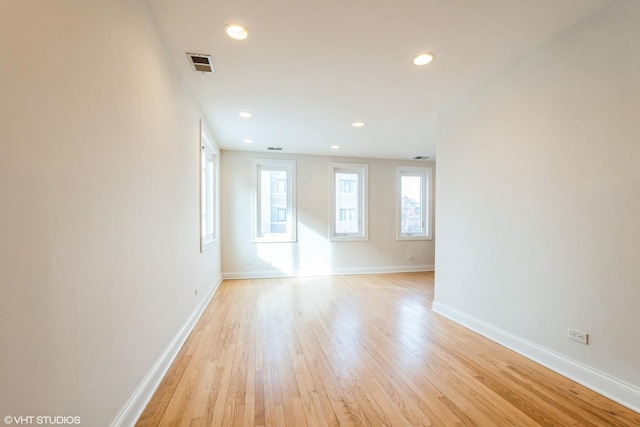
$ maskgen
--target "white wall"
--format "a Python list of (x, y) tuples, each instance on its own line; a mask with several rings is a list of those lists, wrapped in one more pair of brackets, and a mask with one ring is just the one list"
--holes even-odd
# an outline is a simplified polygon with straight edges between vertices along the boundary
[[(368, 159), (230, 151), (222, 150), (221, 180), (223, 184), (221, 194), (222, 271), (226, 277), (276, 276), (424, 270), (433, 268), (434, 258), (434, 241), (396, 241), (396, 165), (420, 165), (432, 167), (435, 181), (435, 162), (399, 161)], [(254, 243), (252, 237), (252, 159), (279, 158), (296, 160), (297, 170), (297, 228), (298, 238), (296, 243)], [(362, 242), (329, 242), (329, 197), (330, 186), (329, 165), (331, 161), (340, 162), (365, 163), (369, 165), (369, 240)]]
[[(469, 324), (484, 325), (513, 338), (525, 338), (524, 347), (550, 349), (554, 360), (578, 361), (585, 365), (581, 375), (590, 372), (595, 382), (597, 370), (620, 387), (590, 384), (612, 395), (631, 384), (627, 397), (613, 396), (640, 409), (640, 341), (637, 329), (640, 324), (640, 193), (640, 65), (640, 1), (619, 1), (534, 51), (508, 69), (438, 113), (438, 177), (437, 186), (436, 309)], [(567, 329), (571, 327), (591, 334), (588, 347), (567, 339)]]
[(24, 1), (4, 1), (0, 6), (0, 326), (0, 415), (57, 415), (80, 416), (83, 426), (106, 426), (112, 422), (181, 327), (217, 282), (220, 272), (219, 246), (199, 254), (198, 169), (199, 113), (178, 78), (144, 8), (138, 1)]

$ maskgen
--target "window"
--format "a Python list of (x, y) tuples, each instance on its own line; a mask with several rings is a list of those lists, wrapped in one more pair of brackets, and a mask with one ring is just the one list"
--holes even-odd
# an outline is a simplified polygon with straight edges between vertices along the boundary
[(356, 209), (340, 209), (339, 212), (339, 220), (342, 221), (346, 221), (350, 222), (356, 220)]
[(423, 240), (431, 239), (430, 193), (431, 177), (431, 168), (423, 167), (418, 167), (400, 166), (397, 171), (398, 187), (398, 197), (397, 236), (398, 240), (420, 239)]
[(344, 178), (340, 180), (340, 192), (345, 193), (350, 193), (354, 191), (355, 181), (356, 180), (352, 180), (345, 178)]
[(253, 160), (255, 195), (254, 201), (255, 205), (254, 214), (254, 241), (259, 242), (296, 242), (295, 187), (295, 161), (267, 159)]
[(200, 161), (200, 212), (201, 216), (200, 225), (201, 232), (200, 245), (202, 251), (216, 239), (216, 199), (217, 195), (216, 186), (216, 169), (217, 155), (205, 134), (201, 130), (201, 137), (200, 146), (201, 150)]
[(368, 166), (364, 164), (338, 163), (330, 163), (331, 174), (331, 220), (330, 239), (334, 241), (347, 240), (367, 240), (367, 180)]

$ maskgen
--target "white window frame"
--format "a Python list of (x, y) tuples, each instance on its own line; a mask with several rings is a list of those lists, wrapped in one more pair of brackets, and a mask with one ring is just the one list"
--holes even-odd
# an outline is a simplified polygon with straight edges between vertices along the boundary
[[(295, 195), (296, 183), (296, 164), (295, 160), (272, 159), (252, 159), (253, 180), (253, 241), (258, 243), (263, 242), (297, 242), (297, 235), (296, 194)], [(287, 209), (286, 222), (285, 220), (287, 233), (260, 233), (259, 221), (261, 220), (261, 191), (260, 193), (261, 184), (260, 179), (262, 170), (286, 171), (287, 175), (286, 191), (287, 193)]]
[[(432, 240), (432, 216), (431, 212), (432, 204), (432, 193), (431, 189), (432, 183), (432, 167), (397, 166), (397, 223), (396, 227), (397, 235), (397, 240)], [(418, 176), (422, 178), (421, 201), (421, 218), (423, 231), (419, 233), (403, 233), (401, 228), (402, 226), (402, 191), (401, 184), (403, 176)]]
[[(202, 252), (216, 241), (217, 237), (218, 223), (218, 181), (218, 164), (219, 158), (218, 153), (204, 131), (203, 127), (201, 122), (200, 129), (199, 157), (200, 197), (200, 251)], [(205, 168), (205, 157), (211, 159), (211, 169), (208, 183)]]
[[(330, 228), (329, 232), (330, 241), (364, 241), (368, 240), (368, 165), (356, 163), (340, 163), (332, 162), (329, 164), (330, 170)], [(357, 190), (358, 192), (358, 231), (354, 233), (348, 233), (340, 232), (336, 229), (338, 213), (336, 207), (336, 175), (339, 173), (353, 173), (359, 175)]]

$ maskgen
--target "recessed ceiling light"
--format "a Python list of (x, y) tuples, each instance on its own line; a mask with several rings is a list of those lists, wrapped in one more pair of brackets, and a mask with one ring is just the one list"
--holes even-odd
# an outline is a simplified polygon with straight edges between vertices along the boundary
[(252, 113), (247, 111), (240, 111), (238, 115), (243, 118), (250, 118), (252, 117)]
[(225, 26), (225, 31), (228, 36), (233, 39), (241, 41), (247, 39), (249, 34), (247, 28), (241, 25), (237, 24), (229, 24)]
[(363, 127), (365, 124), (365, 122), (359, 121), (352, 123), (352, 126), (355, 127)]
[(340, 148), (340, 146), (338, 145), (331, 145), (330, 148), (336, 150)]
[(245, 139), (243, 142), (247, 144), (252, 144), (253, 142), (253, 140), (249, 139)]
[(435, 59), (435, 55), (432, 53), (428, 52), (424, 52), (419, 54), (413, 59), (413, 64), (417, 65), (418, 66), (422, 66), (430, 64)]

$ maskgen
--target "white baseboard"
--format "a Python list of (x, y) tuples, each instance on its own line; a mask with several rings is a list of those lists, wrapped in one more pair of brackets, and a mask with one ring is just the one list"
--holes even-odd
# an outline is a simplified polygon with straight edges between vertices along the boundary
[(446, 317), (544, 366), (586, 387), (623, 405), (636, 412), (640, 412), (640, 388), (583, 364), (551, 350), (457, 310), (435, 300), (433, 306), (433, 311)]
[(187, 320), (176, 336), (172, 340), (138, 387), (129, 399), (114, 421), (112, 422), (111, 427), (133, 427), (149, 402), (187, 338), (205, 310), (222, 281), (222, 277), (219, 276), (216, 283)]
[(405, 272), (413, 272), (434, 271), (434, 265), (417, 265), (415, 266), (397, 266), (375, 267), (332, 269), (327, 271), (313, 270), (295, 270), (289, 273), (278, 270), (244, 271), (232, 272), (226, 272), (222, 274), (223, 279), (243, 279), (266, 278), (299, 277), (320, 276), (343, 275), (368, 274), (400, 273)]

